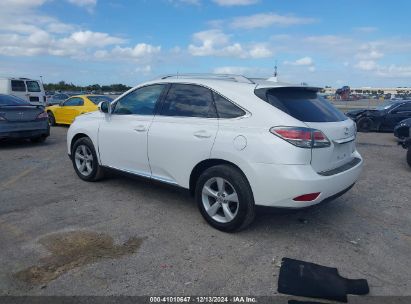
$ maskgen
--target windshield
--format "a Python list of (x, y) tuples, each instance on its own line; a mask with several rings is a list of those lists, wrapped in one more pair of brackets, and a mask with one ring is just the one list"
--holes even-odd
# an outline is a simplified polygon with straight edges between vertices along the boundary
[[(265, 101), (293, 117), (304, 122), (336, 122), (348, 119), (344, 114), (337, 109), (330, 103), (326, 100), (318, 95), (317, 91), (304, 88), (286, 87), (282, 88), (274, 88), (266, 90), (265, 95)], [(256, 92), (257, 95), (262, 99), (261, 92)]]
[(15, 96), (10, 95), (6, 95), (0, 94), (0, 106), (26, 106), (31, 104), (28, 102)]
[(397, 104), (398, 103), (392, 102), (387, 102), (383, 103), (374, 109), (379, 110), (381, 111), (390, 109), (391, 107)]
[(97, 105), (101, 102), (106, 101), (110, 102), (114, 100), (113, 99), (107, 96), (89, 96), (88, 99), (93, 102), (93, 103)]

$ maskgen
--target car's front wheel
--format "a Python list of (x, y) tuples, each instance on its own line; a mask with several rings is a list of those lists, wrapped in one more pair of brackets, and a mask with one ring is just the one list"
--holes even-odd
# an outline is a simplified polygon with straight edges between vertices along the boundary
[(372, 127), (372, 123), (373, 123), (371, 119), (370, 118), (366, 118), (364, 117), (359, 120), (357, 124), (358, 131), (363, 132), (370, 132)]
[(407, 156), (407, 162), (410, 167), (411, 167), (411, 147), (408, 147)]
[(208, 169), (202, 173), (197, 182), (195, 196), (199, 208), (201, 213), (207, 222), (212, 226), (220, 230), (228, 232), (237, 231), (245, 228), (253, 221), (255, 214), (255, 206), (251, 188), (245, 176), (237, 169), (231, 166), (225, 165), (218, 165)]
[(96, 152), (93, 144), (90, 138), (86, 137), (82, 137), (74, 143), (71, 156), (73, 164), (74, 169), (77, 174), (82, 180), (92, 182), (100, 180), (104, 176), (103, 168), (99, 165)]

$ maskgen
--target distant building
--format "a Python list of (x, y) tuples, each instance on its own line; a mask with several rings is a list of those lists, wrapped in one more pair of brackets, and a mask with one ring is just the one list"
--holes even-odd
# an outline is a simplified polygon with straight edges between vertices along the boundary
[[(407, 95), (411, 94), (411, 87), (390, 88), (388, 87), (359, 87), (355, 88), (350, 88), (351, 93), (354, 94), (369, 94), (373, 95), (382, 94), (401, 95), (405, 94)], [(327, 87), (322, 91), (327, 94), (336, 94), (338, 88), (333, 88)]]

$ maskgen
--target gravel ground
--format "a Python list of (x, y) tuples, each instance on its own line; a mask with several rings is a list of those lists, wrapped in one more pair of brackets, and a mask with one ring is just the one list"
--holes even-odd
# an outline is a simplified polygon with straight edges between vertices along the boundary
[(43, 144), (32, 144), (28, 142), (0, 143), (0, 295), (235, 295), (276, 295), (279, 266), (282, 257), (295, 258), (337, 268), (344, 277), (368, 279), (372, 295), (411, 295), (411, 229), (410, 184), (411, 170), (405, 162), (405, 150), (397, 146), (393, 136), (386, 133), (359, 134), (357, 145), (365, 160), (365, 168), (360, 180), (351, 191), (331, 203), (298, 212), (281, 212), (264, 209), (259, 210), (255, 222), (248, 230), (235, 234), (222, 233), (208, 226), (200, 215), (194, 202), (186, 191), (152, 182), (115, 174), (99, 183), (85, 183), (76, 176), (65, 150), (66, 127), (53, 127), (51, 137)]

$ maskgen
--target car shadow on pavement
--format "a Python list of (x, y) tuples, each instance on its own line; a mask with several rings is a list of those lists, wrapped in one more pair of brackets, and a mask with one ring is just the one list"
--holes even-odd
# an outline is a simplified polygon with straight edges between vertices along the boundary
[(41, 143), (36, 143), (32, 142), (28, 139), (2, 139), (4, 140), (0, 140), (0, 150), (4, 150), (21, 149), (34, 147), (47, 146), (52, 146), (56, 143), (55, 142), (54, 140), (47, 139), (45, 142)]
[[(254, 221), (245, 231), (256, 232), (261, 230), (268, 231), (276, 231), (285, 227), (294, 227), (298, 230), (301, 225), (311, 226), (310, 222), (318, 222), (321, 218), (330, 219), (337, 214), (342, 215), (346, 212), (350, 212), (350, 208), (344, 208), (346, 194), (340, 198), (336, 198), (335, 200), (308, 207), (301, 209), (290, 209), (256, 206), (256, 215)], [(135, 191), (144, 191), (144, 194), (147, 199), (155, 199), (159, 204), (164, 204), (164, 208), (172, 212), (178, 206), (179, 211), (186, 210), (183, 212), (199, 212), (194, 199), (188, 190), (180, 187), (170, 185), (129, 174), (110, 170), (107, 176), (107, 181), (119, 183), (123, 187)], [(209, 225), (204, 221), (204, 225)]]

